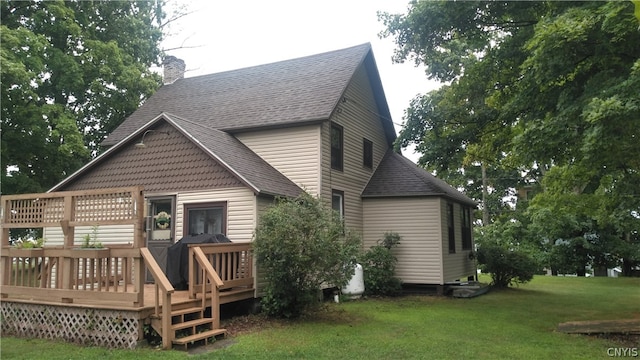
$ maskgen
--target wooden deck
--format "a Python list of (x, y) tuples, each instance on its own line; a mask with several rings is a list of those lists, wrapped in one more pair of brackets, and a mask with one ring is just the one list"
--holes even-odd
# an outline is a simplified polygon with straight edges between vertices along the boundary
[[(163, 338), (164, 348), (170, 348), (174, 344), (183, 344), (187, 341), (179, 339), (177, 334), (194, 321), (194, 317), (208, 326), (205, 330), (193, 326), (189, 339), (196, 338), (207, 339), (209, 335), (226, 333), (219, 326), (221, 304), (255, 298), (251, 244), (227, 244), (201, 244), (189, 246), (189, 286), (187, 290), (175, 290), (146, 248), (111, 249), (97, 253), (71, 249), (43, 248), (36, 252), (23, 252), (8, 248), (2, 248), (2, 285), (0, 292), (2, 299), (3, 330), (20, 329), (19, 323), (23, 322), (36, 324), (41, 321), (39, 313), (68, 313), (69, 327), (83, 328), (77, 324), (92, 323), (82, 313), (101, 312), (103, 318), (120, 318), (126, 316), (138, 322), (136, 336), (140, 339), (142, 326), (150, 324)], [(156, 283), (136, 286), (135, 274), (144, 274), (147, 268), (152, 273)], [(136, 263), (146, 265), (136, 271), (131, 270)], [(40, 310), (28, 310), (30, 306), (38, 305)], [(31, 319), (19, 318), (25, 314), (31, 314)], [(131, 347), (131, 340), (124, 342)], [(72, 336), (82, 338), (82, 334)]]
[[(87, 299), (80, 299), (70, 303), (63, 303), (59, 301), (49, 301), (46, 299), (37, 299), (27, 295), (14, 295), (9, 298), (2, 299), (5, 301), (11, 301), (27, 303), (47, 304), (52, 305), (69, 306), (83, 308), (108, 309), (123, 309), (142, 312), (149, 310), (154, 310), (155, 304), (155, 298), (154, 294), (155, 284), (144, 284), (144, 298), (142, 306), (136, 306), (130, 305), (117, 301), (101, 300), (97, 298)], [(187, 290), (175, 290), (171, 298), (172, 305), (178, 305), (183, 303), (192, 301)], [(163, 301), (161, 298), (158, 305), (163, 306)]]
[[(124, 310), (138, 312), (141, 319), (151, 318), (155, 310), (155, 284), (144, 284), (144, 301), (142, 306), (129, 306), (118, 301), (112, 301), (96, 299), (84, 299), (78, 300), (72, 303), (64, 303), (57, 301), (52, 301), (45, 299), (37, 299), (27, 295), (15, 295), (9, 298), (4, 298), (3, 301), (23, 303), (27, 304), (50, 305), (89, 309), (116, 310)], [(254, 288), (244, 287), (221, 292), (219, 304), (224, 304), (254, 298)], [(202, 300), (202, 295), (198, 294), (195, 299), (190, 297), (189, 290), (175, 290), (171, 297), (171, 302), (172, 308), (191, 303), (195, 300)], [(158, 300), (160, 308), (164, 306), (162, 298)], [(211, 307), (211, 299), (207, 299), (207, 307)]]
[[(253, 298), (255, 294), (251, 244), (244, 243), (208, 244), (190, 245), (188, 251), (188, 290), (176, 291), (144, 244), (142, 228), (144, 223), (143, 209), (144, 199), (141, 187), (100, 190), (2, 196), (2, 245), (0, 257), (0, 290), (3, 332), (33, 337), (73, 339), (109, 347), (133, 347), (143, 336), (142, 325), (150, 325), (162, 336), (164, 349), (176, 344), (181, 345), (226, 333), (220, 327), (220, 304)], [(128, 244), (110, 245), (105, 249), (79, 249), (74, 238), (75, 226), (119, 225), (133, 225), (132, 238)], [(32, 249), (20, 249), (9, 246), (9, 230), (17, 228), (40, 228), (60, 226), (65, 236), (64, 245)], [(147, 270), (152, 276), (154, 284), (145, 284)]]

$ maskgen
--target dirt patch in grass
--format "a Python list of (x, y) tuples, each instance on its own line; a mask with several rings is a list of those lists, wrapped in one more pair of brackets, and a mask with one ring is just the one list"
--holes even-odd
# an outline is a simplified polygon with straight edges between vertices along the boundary
[(602, 339), (606, 339), (620, 345), (622, 347), (632, 348), (636, 348), (640, 346), (640, 335), (636, 334), (593, 334), (594, 337)]
[(279, 324), (281, 320), (269, 318), (262, 314), (252, 315), (236, 316), (221, 322), (221, 326), (226, 329), (229, 335), (233, 337), (234, 336), (260, 331), (266, 328), (271, 328)]
[(620, 320), (608, 320), (580, 321), (566, 322), (558, 325), (558, 330), (567, 333), (580, 334), (609, 340), (624, 347), (638, 347), (640, 344), (640, 319), (622, 319)]
[(326, 305), (323, 305), (313, 311), (307, 313), (297, 319), (290, 319), (272, 318), (262, 314), (255, 314), (235, 316), (231, 318), (221, 321), (221, 326), (226, 329), (229, 335), (233, 337), (239, 335), (257, 332), (265, 329), (285, 326), (301, 322), (313, 322), (337, 324), (344, 323), (354, 323), (362, 320), (342, 309)]

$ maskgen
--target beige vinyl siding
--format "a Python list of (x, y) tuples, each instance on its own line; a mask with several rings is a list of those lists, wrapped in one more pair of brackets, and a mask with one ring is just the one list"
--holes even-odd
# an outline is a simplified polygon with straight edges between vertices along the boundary
[[(343, 140), (344, 162), (343, 172), (331, 169), (331, 163), (330, 134), (331, 122), (322, 123), (322, 198), (330, 205), (332, 189), (344, 192), (345, 224), (353, 230), (362, 233), (363, 227), (361, 194), (368, 181), (389, 147), (384, 132), (381, 121), (375, 113), (376, 106), (370, 84), (364, 68), (360, 66), (345, 93), (345, 101), (339, 104), (331, 120), (331, 121), (343, 127)], [(367, 168), (363, 165), (363, 138), (367, 139), (373, 143), (373, 169)]]
[[(106, 247), (111, 244), (133, 244), (133, 225), (105, 225), (103, 226), (99, 226), (97, 232), (99, 241)], [(46, 240), (45, 246), (60, 246), (64, 245), (64, 235), (61, 227), (48, 227), (43, 229), (43, 236)], [(78, 246), (82, 244), (84, 236), (87, 234), (92, 234), (92, 227), (88, 226), (79, 226), (75, 228), (74, 244)]]
[(462, 250), (461, 209), (461, 205), (457, 203), (453, 203), (454, 207), (454, 227), (456, 251), (455, 254), (450, 254), (448, 246), (448, 233), (446, 213), (446, 207), (449, 200), (441, 199), (440, 204), (441, 211), (444, 216), (442, 216), (442, 253), (444, 269), (443, 277), (445, 282), (450, 282), (458, 280), (466, 280), (468, 276), (474, 276), (476, 273), (475, 262), (469, 259), (469, 253), (473, 250)]
[(262, 130), (236, 134), (237, 138), (248, 147), (271, 165), (298, 185), (314, 195), (318, 194), (319, 185), (320, 143), (320, 124), (311, 125), (269, 130)]
[(402, 239), (398, 247), (393, 250), (398, 260), (396, 271), (396, 276), (405, 283), (422, 284), (442, 284), (442, 248), (440, 212), (440, 202), (438, 198), (414, 198), (368, 198), (363, 200), (364, 212), (364, 230), (363, 237), (365, 249), (377, 244), (378, 239), (382, 238), (385, 232), (396, 232), (401, 235)]
[(259, 218), (264, 211), (269, 207), (275, 204), (275, 198), (274, 198), (267, 196), (258, 196), (257, 199), (257, 205), (256, 218), (259, 219)]
[(183, 237), (184, 208), (185, 204), (192, 204), (214, 202), (227, 202), (227, 212), (226, 216), (227, 226), (227, 237), (234, 242), (251, 242), (256, 224), (255, 218), (256, 206), (256, 198), (253, 192), (247, 188), (229, 188), (216, 190), (182, 193), (178, 194), (176, 198), (176, 237), (179, 239)]

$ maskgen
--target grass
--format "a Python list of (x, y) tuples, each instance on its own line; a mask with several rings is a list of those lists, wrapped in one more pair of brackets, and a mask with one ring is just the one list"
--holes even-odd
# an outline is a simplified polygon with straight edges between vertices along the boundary
[[(424, 358), (455, 359), (462, 358), (485, 359), (544, 359), (548, 358), (573, 359), (606, 358), (608, 348), (622, 346), (609, 340), (586, 336), (562, 334), (555, 331), (557, 324), (564, 321), (640, 318), (640, 278), (571, 278), (536, 276), (531, 283), (470, 299), (458, 299), (429, 296), (413, 296), (391, 299), (371, 299), (328, 305), (325, 312), (312, 319), (290, 322), (271, 322), (261, 325), (259, 330), (239, 334), (235, 338), (237, 343), (227, 348), (193, 356), (181, 351), (161, 351), (162, 359), (229, 359), (242, 358), (265, 359), (331, 359), (342, 358), (365, 359), (417, 359)], [(2, 336), (0, 359), (36, 359), (46, 352), (48, 360), (59, 359), (149, 359), (158, 357), (160, 349), (114, 350), (76, 346), (55, 342), (31, 339), (27, 340)]]

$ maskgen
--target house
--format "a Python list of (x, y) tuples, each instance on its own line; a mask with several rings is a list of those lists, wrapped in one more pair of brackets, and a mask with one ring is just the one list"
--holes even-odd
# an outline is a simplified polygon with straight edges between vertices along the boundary
[[(396, 136), (370, 43), (301, 58), (184, 79), (185, 63), (169, 56), (165, 63), (165, 84), (104, 140), (105, 152), (54, 187), (50, 191), (88, 190), (114, 187), (143, 186), (147, 207), (146, 244), (161, 265), (167, 248), (183, 236), (204, 233), (223, 233), (234, 242), (250, 242), (261, 212), (278, 196), (292, 197), (306, 191), (323, 199), (342, 215), (347, 226), (362, 235), (365, 247), (373, 246), (388, 231), (398, 232), (404, 239), (395, 251), (398, 259), (397, 276), (406, 284), (443, 284), (476, 275), (475, 262), (468, 257), (473, 248), (471, 225), (474, 201), (419, 167), (392, 149)], [(100, 229), (100, 240), (106, 244), (122, 242), (128, 229), (108, 226)], [(62, 241), (60, 229), (45, 229), (48, 242)]]

